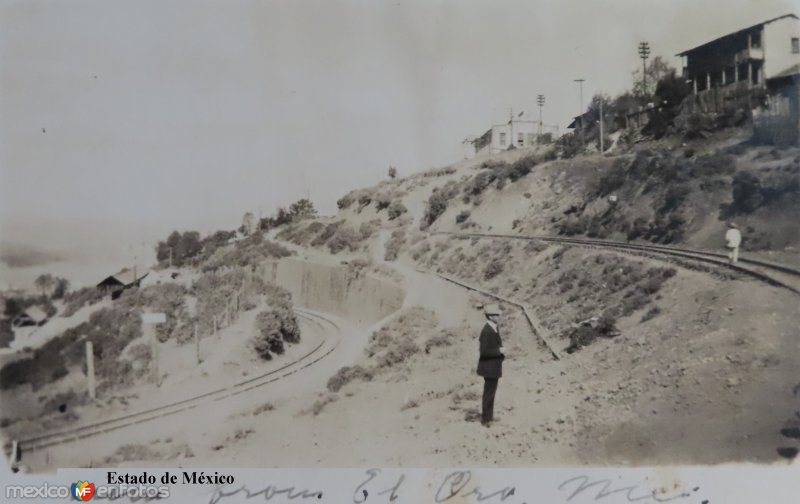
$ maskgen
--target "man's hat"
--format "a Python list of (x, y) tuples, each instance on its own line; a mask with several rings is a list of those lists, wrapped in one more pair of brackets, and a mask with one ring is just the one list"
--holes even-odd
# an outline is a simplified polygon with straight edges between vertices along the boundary
[(489, 304), (484, 306), (484, 311), (485, 315), (500, 315), (500, 310), (498, 305), (494, 304)]
[(737, 228), (737, 225), (733, 222), (729, 222), (728, 225), (728, 227), (733, 228)]

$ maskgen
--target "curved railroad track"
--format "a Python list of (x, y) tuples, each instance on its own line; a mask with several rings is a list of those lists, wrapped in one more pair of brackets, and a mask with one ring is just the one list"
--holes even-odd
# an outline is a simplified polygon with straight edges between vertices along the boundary
[[(335, 322), (324, 316), (311, 311), (295, 308), (295, 312), (299, 318), (322, 329), (331, 329), (337, 334), (334, 340), (325, 339), (304, 355), (295, 360), (280, 367), (257, 376), (211, 391), (174, 402), (105, 420), (28, 438), (19, 440), (19, 449), (25, 453), (110, 432), (193, 409), (202, 405), (223, 400), (269, 384), (287, 377), (313, 365), (331, 354), (341, 343), (341, 329)], [(6, 445), (6, 451), (10, 450), (10, 445)]]
[(649, 244), (634, 243), (595, 239), (541, 236), (509, 235), (503, 234), (441, 232), (433, 233), (463, 238), (496, 239), (509, 239), (555, 243), (571, 246), (576, 246), (603, 249), (612, 249), (639, 255), (647, 255), (659, 258), (674, 258), (699, 262), (734, 271), (751, 277), (763, 282), (786, 289), (800, 296), (800, 269), (788, 265), (751, 258), (740, 257), (738, 264), (731, 264), (726, 254), (715, 252), (679, 247)]

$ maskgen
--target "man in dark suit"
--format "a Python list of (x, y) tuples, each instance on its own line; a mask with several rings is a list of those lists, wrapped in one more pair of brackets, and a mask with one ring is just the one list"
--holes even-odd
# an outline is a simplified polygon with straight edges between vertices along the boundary
[(482, 424), (488, 427), (493, 418), (493, 412), (494, 400), (499, 380), (502, 376), (502, 363), (505, 357), (497, 323), (500, 315), (499, 307), (493, 304), (484, 306), (484, 310), (487, 321), (480, 334), (480, 355), (477, 370), (478, 375), (484, 377), (484, 386), (482, 402)]

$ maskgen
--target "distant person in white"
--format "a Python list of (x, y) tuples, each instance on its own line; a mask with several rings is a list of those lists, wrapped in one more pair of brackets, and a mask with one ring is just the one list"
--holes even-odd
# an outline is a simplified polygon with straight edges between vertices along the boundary
[(734, 264), (738, 262), (739, 249), (742, 239), (741, 234), (735, 223), (731, 222), (728, 225), (728, 229), (725, 236), (726, 244), (727, 248), (731, 250), (728, 254), (731, 264)]

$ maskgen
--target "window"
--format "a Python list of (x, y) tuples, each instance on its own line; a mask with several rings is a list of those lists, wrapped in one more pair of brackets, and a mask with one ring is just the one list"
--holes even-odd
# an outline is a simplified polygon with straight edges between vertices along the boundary
[(524, 137), (523, 133), (518, 133), (518, 137), (517, 141), (519, 147), (524, 146)]
[(800, 54), (800, 38), (796, 37), (791, 38), (791, 43), (792, 53), (796, 54)]
[(759, 49), (761, 46), (761, 34), (760, 32), (756, 32), (751, 34), (751, 48), (755, 49)]
[(506, 145), (506, 134), (505, 132), (501, 132), (499, 136), (500, 146), (503, 147)]

